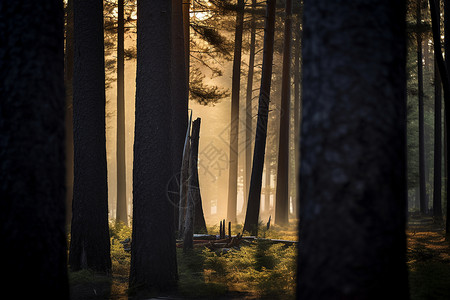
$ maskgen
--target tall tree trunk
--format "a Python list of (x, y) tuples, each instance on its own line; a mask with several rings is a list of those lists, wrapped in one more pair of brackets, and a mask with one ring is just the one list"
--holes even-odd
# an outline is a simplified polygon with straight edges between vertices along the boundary
[(240, 86), (241, 64), (242, 39), (243, 29), (244, 7), (244, 0), (237, 0), (237, 14), (236, 18), (235, 41), (233, 64), (232, 79), (231, 111), (230, 134), (230, 149), (229, 153), (230, 157), (229, 164), (228, 199), (227, 212), (227, 219), (236, 224), (237, 196), (238, 159), (239, 148), (239, 108)]
[(283, 66), (282, 71), (281, 111), (280, 118), (279, 143), (277, 177), (276, 193), (275, 212), (275, 223), (278, 225), (289, 225), (289, 151), (290, 119), (291, 73), (291, 50), (292, 28), (292, 0), (286, 0), (286, 7), (284, 41)]
[(75, 50), (73, 87), (74, 131), (74, 191), (69, 264), (73, 270), (90, 269), (108, 273), (111, 268), (108, 214), (107, 168), (106, 155), (105, 118), (105, 83), (103, 21), (103, 2), (99, 0), (74, 0), (74, 36)]
[(73, 172), (74, 165), (73, 160), (74, 160), (73, 145), (73, 85), (73, 63), (74, 55), (73, 24), (73, 0), (68, 0), (67, 3), (66, 27), (65, 54), (65, 77), (66, 99), (65, 128), (65, 142), (66, 164), (66, 221), (69, 228), (72, 215), (73, 184), (74, 177)]
[[(449, 186), (450, 182), (448, 178), (449, 165), (448, 154), (449, 145), (450, 139), (448, 136), (449, 131), (447, 125), (448, 121), (447, 117), (449, 113), (448, 107), (448, 103), (445, 90), (444, 89), (445, 112), (444, 116), (444, 120), (445, 128), (444, 126), (445, 133), (444, 137), (445, 141), (444, 143), (445, 147), (445, 154), (444, 158), (445, 162), (445, 184), (446, 206), (446, 235), (448, 240), (450, 237), (450, 222), (449, 218), (450, 214), (450, 201)], [(445, 50), (446, 64), (445, 66), (448, 72), (450, 69), (450, 53), (450, 3), (444, 1), (444, 30), (445, 40), (444, 48)], [(449, 78), (444, 79), (441, 74), (441, 80), (447, 80), (447, 85)], [(444, 68), (444, 66), (441, 67)]]
[[(299, 173), (300, 149), (300, 111), (301, 107), (300, 92), (300, 67), (301, 37), (301, 21), (300, 16), (298, 16), (295, 31), (294, 63), (294, 151), (295, 153), (294, 164), (296, 181), (294, 185), (298, 186), (298, 181), (297, 177)], [(294, 214), (295, 218), (299, 218), (299, 209), (301, 209), (299, 194), (299, 190), (297, 190), (294, 199)]]
[(424, 214), (428, 212), (428, 205), (426, 189), (425, 154), (425, 144), (424, 137), (425, 139), (424, 124), (424, 115), (423, 92), (423, 73), (422, 50), (422, 35), (420, 27), (422, 23), (421, 20), (421, 0), (417, 0), (416, 22), (417, 26), (416, 38), (417, 48), (417, 62), (418, 84), (418, 94), (419, 116), (419, 175), (420, 197), (420, 212)]
[[(186, 64), (184, 44), (183, 11), (183, 0), (172, 0), (172, 104), (173, 112), (172, 121), (173, 139), (172, 143), (173, 155), (173, 165), (172, 176), (177, 179), (171, 182), (180, 183), (180, 178), (183, 156), (183, 150), (185, 141), (185, 137), (188, 123), (188, 83), (186, 69)], [(179, 197), (175, 200), (175, 228), (178, 228), (179, 214)], [(171, 187), (175, 190), (180, 188), (179, 184)]]
[(14, 298), (31, 299), (39, 295), (52, 299), (69, 299), (66, 258), (65, 203), (64, 117), (65, 113), (64, 82), (64, 14), (62, 1), (30, 1), (4, 1), (0, 3), (0, 180), (0, 237), (2, 242), (3, 268), (8, 271), (1, 281), (4, 290), (15, 294)]
[(127, 194), (126, 196), (126, 169), (125, 146), (126, 142), (125, 135), (125, 103), (124, 80), (124, 0), (118, 0), (118, 19), (117, 42), (118, 40), (117, 49), (117, 135), (116, 150), (117, 172), (117, 195), (116, 220), (122, 222), (128, 226)]
[(258, 228), (258, 224), (260, 205), (260, 201), (265, 151), (267, 132), (268, 114), (270, 98), (270, 93), (272, 70), (273, 55), (276, 5), (276, 0), (267, 0), (265, 28), (263, 60), (261, 82), (259, 99), (257, 124), (253, 157), (251, 181), (248, 200), (248, 205), (243, 229), (257, 236)]
[(303, 105), (300, 192), (306, 206), (302, 210), (303, 224), (299, 235), (302, 245), (299, 249), (298, 282), (298, 297), (302, 299), (385, 299), (387, 290), (390, 298), (408, 299), (408, 288), (405, 227), (406, 219), (406, 76), (405, 5), (404, 1), (379, 0), (338, 2), (317, 0), (304, 2), (303, 65)]
[[(435, 116), (434, 124), (435, 122), (434, 135), (434, 171), (433, 206), (433, 215), (436, 219), (441, 220), (442, 218), (442, 207), (441, 203), (442, 183), (442, 116), (441, 112), (442, 108), (441, 81), (439, 74), (438, 66), (436, 60), (434, 64), (434, 68), (435, 100)], [(437, 6), (437, 13), (440, 17), (440, 6)], [(440, 25), (439, 27), (439, 37), (440, 35)]]
[(245, 159), (245, 167), (244, 190), (244, 198), (242, 211), (245, 212), (247, 207), (249, 188), (250, 184), (251, 172), (252, 138), (252, 131), (253, 126), (252, 109), (253, 87), (254, 68), (255, 60), (256, 34), (256, 0), (252, 0), (251, 18), (250, 29), (250, 45), (249, 54), (248, 73), (246, 95), (246, 116), (245, 120), (246, 128)]
[(130, 280), (130, 286), (138, 289), (166, 291), (175, 288), (177, 277), (177, 270), (174, 228), (174, 212), (173, 207), (167, 199), (166, 188), (171, 176), (171, 163), (172, 155), (170, 130), (172, 118), (171, 75), (171, 1), (159, 0), (148, 1), (138, 0), (138, 8), (136, 102), (134, 157), (133, 180), (133, 223)]
[[(432, 27), (435, 55), (435, 59), (438, 65), (442, 85), (444, 93), (445, 115), (444, 124), (446, 125), (447, 121), (450, 117), (450, 95), (450, 78), (449, 74), (450, 66), (450, 61), (448, 58), (445, 62), (442, 55), (441, 39), (440, 36), (440, 15), (435, 1), (429, 0), (432, 19)], [(446, 4), (444, 7), (444, 15), (445, 17), (444, 22), (445, 44), (445, 53), (447, 58), (450, 53), (450, 39), (448, 39), (450, 30), (450, 25), (448, 16), (450, 12), (449, 8)], [(450, 226), (448, 217), (450, 210), (448, 203), (449, 196), (448, 193), (448, 186), (449, 182), (447, 177), (446, 179), (446, 196), (447, 204), (446, 227), (446, 236), (448, 240), (450, 237)], [(445, 142), (446, 146), (450, 140), (448, 136), (447, 137), (448, 131), (445, 127)], [(448, 164), (447, 153), (445, 153), (445, 158), (446, 174), (448, 171)]]

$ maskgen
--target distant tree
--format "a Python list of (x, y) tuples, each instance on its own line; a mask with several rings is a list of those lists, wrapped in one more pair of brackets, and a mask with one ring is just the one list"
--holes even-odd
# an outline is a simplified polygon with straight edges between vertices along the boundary
[(30, 299), (40, 296), (49, 299), (69, 299), (66, 258), (65, 207), (65, 183), (64, 124), (65, 107), (64, 86), (64, 16), (62, 1), (30, 1), (0, 1), (0, 180), (0, 236), (2, 243), (3, 267), (5, 271), (2, 281), (3, 291), (13, 298)]
[(103, 29), (103, 0), (74, 0), (74, 45), (75, 49), (73, 83), (74, 151), (74, 195), (73, 199), (69, 264), (72, 270), (89, 269), (108, 273), (111, 268), (108, 214), (108, 199), (105, 124), (105, 79)]
[(280, 117), (279, 140), (279, 147), (277, 165), (277, 179), (276, 192), (275, 215), (275, 223), (278, 225), (288, 225), (289, 207), (289, 147), (290, 121), (291, 71), (291, 53), (292, 25), (292, 0), (286, 0), (285, 15), (285, 28), (284, 35), (282, 80), (281, 103)]
[(232, 81), (231, 110), (230, 132), (229, 155), (229, 170), (228, 193), (227, 219), (235, 224), (236, 220), (237, 200), (238, 163), (239, 143), (239, 108), (240, 88), (242, 45), (243, 26), (244, 16), (244, 0), (237, 0), (237, 6), (235, 34), (235, 44), (233, 60)]
[(258, 223), (260, 207), (260, 201), (265, 151), (267, 132), (267, 127), (269, 108), (273, 55), (275, 22), (276, 4), (276, 0), (267, 0), (264, 42), (264, 48), (260, 92), (259, 99), (257, 125), (256, 130), (251, 179), (246, 216), (243, 230), (245, 230), (255, 235), (258, 233)]
[(302, 138), (300, 181), (300, 196), (306, 202), (301, 211), (301, 225), (298, 264), (298, 299), (380, 299), (385, 298), (408, 299), (408, 276), (406, 264), (406, 179), (405, 168), (406, 80), (405, 1), (381, 0), (332, 2), (324, 0), (304, 1), (303, 50)]
[(130, 286), (143, 291), (167, 291), (176, 287), (177, 273), (177, 266), (174, 229), (174, 208), (167, 199), (167, 192), (166, 188), (171, 176), (172, 164), (171, 124), (172, 119), (171, 76), (171, 64), (172, 34), (171, 28), (172, 8), (172, 1), (156, 0), (150, 1), (138, 0), (137, 61), (135, 131), (133, 178), (133, 223), (130, 278)]
[(116, 150), (117, 172), (117, 196), (116, 219), (124, 224), (128, 225), (127, 195), (126, 194), (126, 168), (125, 145), (125, 91), (124, 68), (125, 53), (124, 40), (124, 0), (118, 0), (118, 15), (117, 38), (117, 133)]

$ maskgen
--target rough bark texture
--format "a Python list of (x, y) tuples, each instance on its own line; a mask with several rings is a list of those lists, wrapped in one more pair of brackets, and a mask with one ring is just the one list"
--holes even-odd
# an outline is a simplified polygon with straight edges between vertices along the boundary
[(111, 267), (108, 216), (107, 168), (106, 157), (105, 114), (104, 48), (103, 41), (103, 2), (99, 0), (74, 0), (74, 38), (75, 48), (73, 85), (74, 123), (74, 191), (69, 262), (70, 266), (73, 270), (90, 269), (108, 273)]
[(0, 236), (2, 247), (3, 267), (6, 275), (1, 279), (4, 292), (14, 293), (14, 298), (31, 299), (41, 296), (51, 299), (69, 299), (66, 262), (65, 199), (64, 117), (65, 113), (64, 80), (63, 3), (59, 1), (30, 1), (0, 1), (0, 8), (0, 196)]
[(268, 0), (267, 2), (265, 27), (263, 60), (260, 92), (259, 99), (257, 124), (254, 149), (251, 179), (246, 216), (243, 230), (250, 232), (256, 236), (258, 229), (258, 222), (260, 207), (260, 202), (263, 170), (267, 132), (267, 127), (269, 106), (273, 56), (275, 18), (276, 4), (276, 0)]
[(230, 134), (229, 157), (230, 157), (229, 164), (228, 198), (227, 215), (227, 219), (234, 223), (236, 222), (237, 204), (238, 159), (239, 148), (239, 108), (240, 88), (241, 66), (242, 39), (243, 29), (244, 7), (244, 0), (237, 0), (237, 10), (235, 34), (234, 53), (233, 61), (232, 82), (231, 109)]
[(159, 0), (148, 1), (138, 0), (137, 64), (137, 76), (134, 157), (133, 180), (133, 224), (130, 279), (130, 286), (140, 290), (171, 290), (176, 286), (177, 270), (174, 228), (174, 212), (173, 207), (167, 197), (166, 188), (171, 176), (171, 161), (172, 157), (171, 144), (172, 99), (171, 94), (171, 1)]
[(281, 106), (279, 136), (279, 145), (278, 158), (276, 194), (275, 215), (275, 224), (280, 225), (288, 225), (289, 221), (288, 217), (289, 215), (289, 159), (290, 111), (290, 102), (291, 76), (290, 72), (291, 60), (292, 19), (292, 0), (286, 0), (285, 17), (285, 23), (282, 77)]
[[(186, 74), (186, 65), (184, 43), (183, 14), (182, 12), (183, 8), (182, 0), (172, 0), (172, 88), (172, 107), (173, 111), (172, 122), (173, 142), (172, 146), (173, 156), (172, 161), (173, 165), (172, 176), (175, 176), (177, 180), (175, 182), (179, 183), (183, 157), (183, 152), (188, 121), (188, 88)], [(178, 228), (179, 214), (178, 206), (175, 204), (175, 228)], [(180, 188), (179, 184), (171, 187), (175, 190)], [(173, 200), (179, 203), (179, 197)]]
[(403, 1), (376, 0), (331, 2), (324, 0), (310, 0), (304, 2), (303, 68), (303, 107), (300, 184), (300, 192), (306, 206), (301, 210), (302, 225), (299, 238), (302, 242), (299, 248), (298, 299), (383, 299), (388, 294), (391, 299), (408, 299), (408, 283), (405, 253), (406, 249), (405, 227), (406, 211), (406, 120), (406, 78), (405, 5)]
[(117, 196), (116, 219), (124, 224), (128, 225), (128, 214), (126, 188), (126, 160), (125, 151), (126, 147), (125, 120), (125, 99), (124, 64), (124, 0), (118, 0), (118, 20), (117, 39), (118, 43), (117, 48), (117, 133), (116, 150), (117, 172)]
[(191, 149), (190, 142), (190, 135), (192, 119), (192, 111), (191, 111), (186, 132), (184, 145), (183, 152), (183, 157), (180, 175), (179, 199), (178, 210), (178, 235), (181, 239), (184, 233), (185, 216), (187, 204), (188, 194), (189, 170), (189, 165), (190, 147)]

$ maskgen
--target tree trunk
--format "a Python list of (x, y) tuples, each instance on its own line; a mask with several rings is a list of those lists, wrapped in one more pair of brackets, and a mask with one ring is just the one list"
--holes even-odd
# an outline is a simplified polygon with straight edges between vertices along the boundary
[[(171, 182), (180, 183), (180, 178), (183, 156), (183, 152), (186, 132), (188, 125), (188, 90), (186, 74), (184, 39), (183, 16), (183, 0), (172, 0), (172, 102), (173, 114), (172, 121), (173, 139), (172, 143), (173, 155), (173, 165), (172, 176), (177, 179)], [(178, 228), (179, 214), (179, 196), (175, 202), (175, 228)], [(175, 190), (181, 187), (176, 184), (170, 188)]]
[(73, 174), (74, 170), (73, 136), (73, 62), (74, 57), (73, 24), (73, 0), (67, 0), (67, 12), (66, 19), (67, 23), (66, 27), (65, 50), (65, 77), (66, 99), (65, 129), (65, 142), (66, 164), (66, 217), (67, 227), (69, 227), (72, 216), (73, 185), (74, 176)]
[(274, 40), (276, 0), (268, 0), (267, 2), (265, 27), (263, 60), (260, 92), (259, 99), (257, 124), (253, 157), (251, 181), (249, 193), (247, 211), (243, 230), (249, 232), (254, 235), (257, 235), (258, 229), (258, 223), (260, 207), (260, 201), (265, 151), (267, 132), (268, 115), (270, 98), (270, 91), (272, 71)]
[(159, 0), (148, 1), (138, 0), (138, 5), (136, 100), (135, 133), (133, 179), (133, 225), (130, 276), (130, 286), (142, 291), (168, 291), (176, 287), (177, 269), (174, 229), (174, 212), (173, 207), (167, 199), (167, 193), (166, 188), (171, 176), (171, 166), (172, 155), (170, 130), (172, 118), (171, 75), (171, 1)]
[(324, 0), (305, 1), (303, 34), (303, 106), (300, 193), (306, 204), (302, 209), (302, 226), (299, 237), (301, 244), (298, 261), (298, 299), (386, 299), (386, 291), (392, 299), (408, 299), (408, 276), (406, 264), (406, 239), (405, 235), (406, 209), (406, 78), (405, 2), (395, 1), (332, 2)]
[(245, 168), (244, 191), (244, 198), (242, 212), (245, 212), (247, 207), (249, 188), (250, 184), (251, 172), (252, 140), (252, 134), (253, 122), (252, 113), (253, 84), (254, 70), (255, 58), (256, 36), (256, 0), (252, 0), (252, 4), (250, 30), (250, 41), (248, 73), (246, 95), (246, 117), (245, 121), (246, 127), (245, 159)]
[(65, 218), (65, 184), (64, 129), (64, 118), (66, 106), (64, 95), (64, 14), (62, 1), (37, 1), (36, 0), (0, 2), (0, 192), (0, 236), (2, 243), (3, 267), (7, 275), (3, 276), (2, 283), (5, 292), (13, 293), (13, 298), (32, 299), (39, 295), (44, 295), (49, 299), (68, 299), (69, 295), (67, 274)]
[(283, 66), (282, 71), (281, 111), (280, 116), (279, 143), (278, 159), (277, 178), (276, 192), (275, 213), (275, 223), (278, 225), (289, 225), (289, 157), (290, 111), (291, 67), (291, 50), (292, 28), (292, 0), (286, 0), (286, 8), (284, 40)]
[(442, 183), (442, 116), (441, 111), (442, 107), (441, 86), (441, 80), (439, 74), (437, 63), (434, 63), (435, 68), (434, 72), (435, 78), (435, 114), (434, 143), (434, 171), (433, 206), (433, 215), (436, 219), (441, 220), (442, 218), (442, 207), (441, 203)]
[[(298, 177), (300, 165), (300, 133), (301, 123), (300, 116), (301, 110), (300, 87), (301, 70), (300, 69), (301, 61), (300, 63), (301, 41), (301, 24), (302, 22), (299, 15), (297, 18), (298, 21), (296, 25), (295, 32), (294, 62), (294, 142), (295, 156), (294, 160), (295, 176), (296, 179), (295, 184), (298, 188)], [(294, 205), (294, 214), (295, 218), (299, 218), (299, 212), (301, 208), (301, 200), (299, 196), (299, 190), (297, 190), (295, 195), (294, 202), (297, 205)]]
[[(449, 113), (448, 106), (448, 101), (446, 96), (446, 92), (444, 89), (444, 99), (445, 107), (444, 122), (445, 126), (444, 129), (445, 133), (444, 138), (444, 145), (445, 175), (445, 184), (446, 206), (446, 233), (447, 239), (450, 239), (450, 222), (449, 218), (450, 214), (450, 201), (449, 186), (450, 182), (448, 179), (449, 162), (448, 157), (448, 152), (450, 139), (448, 136), (449, 132), (447, 126), (448, 119), (447, 117)], [(450, 58), (450, 3), (444, 1), (444, 28), (445, 40), (444, 38), (445, 46), (444, 45), (445, 52), (445, 57)], [(447, 59), (446, 60), (445, 65), (440, 68), (445, 68), (448, 72), (450, 69), (450, 59)], [(442, 83), (445, 85), (445, 83), (450, 84), (448, 76), (446, 79), (441, 75), (441, 80), (445, 80), (447, 81)]]
[(75, 50), (73, 84), (74, 140), (74, 189), (69, 264), (72, 270), (89, 269), (101, 272), (109, 273), (111, 268), (108, 211), (107, 168), (106, 155), (105, 120), (105, 84), (103, 22), (103, 2), (99, 0), (74, 0), (74, 36)]
[(229, 171), (228, 194), (227, 219), (236, 224), (237, 196), (238, 159), (239, 147), (239, 108), (240, 86), (241, 64), (242, 39), (243, 29), (244, 7), (244, 0), (237, 0), (237, 14), (236, 18), (235, 41), (233, 64), (232, 85), (231, 108), (230, 137), (230, 150)]
[(188, 199), (186, 211), (184, 241), (183, 248), (184, 250), (193, 248), (193, 233), (207, 233), (206, 224), (204, 218), (199, 184), (198, 175), (198, 155), (199, 135), (201, 120), (202, 119), (198, 118), (193, 122), (192, 128), (191, 149), (189, 163), (189, 178)]
[(423, 74), (422, 51), (422, 36), (420, 31), (421, 19), (421, 0), (417, 0), (416, 24), (417, 24), (416, 40), (417, 46), (417, 62), (418, 84), (418, 94), (419, 116), (419, 175), (420, 197), (420, 211), (423, 215), (428, 212), (428, 202), (426, 190), (425, 155), (425, 144), (424, 140), (425, 136), (424, 127), (424, 115), (423, 92)]
[(192, 119), (192, 110), (190, 114), (187, 130), (185, 137), (185, 141), (183, 151), (183, 157), (180, 175), (179, 203), (178, 210), (178, 237), (183, 237), (184, 233), (185, 216), (188, 198), (188, 192), (189, 170), (190, 144), (190, 135)]
[(189, 167), (189, 187), (188, 196), (194, 200), (192, 202), (194, 206), (194, 219), (193, 229), (195, 233), (207, 233), (207, 229), (203, 211), (201, 194), (200, 190), (198, 172), (198, 160), (199, 138), (201, 119), (197, 118), (193, 123), (192, 128), (192, 133), (190, 154)]
[(126, 164), (125, 151), (126, 147), (125, 130), (125, 103), (124, 80), (124, 0), (118, 0), (118, 19), (117, 42), (118, 40), (117, 49), (117, 140), (116, 144), (117, 178), (117, 197), (116, 220), (128, 225), (127, 195), (126, 194)]
[(270, 160), (271, 156), (269, 150), (265, 157), (265, 164), (264, 162), (265, 168), (265, 184), (264, 209), (265, 213), (270, 213), (271, 211), (270, 203), (271, 189), (271, 165)]

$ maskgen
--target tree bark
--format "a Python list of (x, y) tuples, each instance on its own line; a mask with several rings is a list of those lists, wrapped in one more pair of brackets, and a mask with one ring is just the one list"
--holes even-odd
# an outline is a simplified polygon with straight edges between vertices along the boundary
[(275, 22), (276, 0), (268, 0), (267, 2), (265, 27), (263, 60), (260, 92), (259, 99), (257, 124), (253, 157), (251, 181), (249, 193), (247, 211), (243, 230), (249, 232), (254, 235), (257, 235), (258, 229), (258, 222), (260, 206), (260, 201), (265, 151), (267, 132), (267, 127), (269, 106), (273, 56)]
[(245, 167), (244, 190), (244, 198), (242, 212), (245, 212), (247, 207), (249, 189), (251, 176), (252, 142), (253, 121), (252, 114), (253, 83), (254, 71), (255, 59), (256, 37), (256, 0), (252, 0), (251, 18), (250, 29), (250, 44), (249, 55), (248, 72), (246, 94), (246, 115), (245, 119), (246, 129), (245, 158)]
[(138, 7), (136, 100), (135, 132), (133, 182), (133, 224), (130, 277), (130, 286), (143, 291), (168, 291), (176, 288), (177, 274), (177, 268), (174, 229), (174, 209), (167, 197), (166, 188), (171, 176), (171, 162), (172, 158), (171, 139), (172, 104), (171, 89), (171, 51), (172, 45), (171, 36), (171, 1), (159, 0), (148, 1), (138, 0)]
[[(183, 11), (183, 0), (172, 0), (172, 96), (173, 118), (172, 116), (173, 143), (172, 147), (173, 151), (173, 165), (172, 176), (177, 178), (175, 182), (180, 183), (180, 178), (183, 156), (183, 152), (186, 132), (188, 125), (188, 83), (186, 69), (186, 64), (184, 44)], [(175, 204), (175, 228), (178, 228), (179, 214), (179, 197)], [(175, 190), (180, 188), (179, 183), (178, 186), (172, 186)]]
[(66, 168), (66, 217), (67, 227), (69, 227), (72, 216), (73, 185), (74, 177), (74, 164), (73, 135), (73, 69), (74, 59), (73, 18), (73, 0), (68, 0), (67, 3), (66, 27), (65, 50), (65, 74), (66, 103), (65, 126), (65, 138)]
[(185, 136), (185, 140), (183, 152), (183, 157), (180, 175), (180, 191), (179, 195), (180, 195), (178, 211), (178, 219), (179, 217), (178, 226), (178, 235), (180, 238), (184, 235), (184, 231), (185, 217), (188, 198), (189, 169), (190, 145), (190, 137), (192, 118), (192, 110), (190, 114), (187, 130)]
[(416, 40), (417, 46), (417, 62), (418, 84), (418, 94), (419, 116), (419, 176), (420, 198), (420, 211), (423, 215), (428, 212), (428, 202), (426, 190), (426, 183), (425, 148), (425, 144), (424, 137), (425, 139), (424, 124), (424, 115), (423, 92), (423, 74), (422, 51), (422, 35), (420, 27), (422, 23), (421, 20), (421, 0), (417, 0), (416, 24), (417, 24)]
[(237, 11), (236, 22), (233, 65), (232, 78), (231, 112), (230, 131), (229, 171), (228, 194), (227, 219), (236, 224), (237, 196), (238, 159), (239, 147), (239, 107), (240, 87), (241, 65), (242, 42), (244, 9), (244, 0), (237, 0)]
[(117, 195), (116, 220), (128, 225), (128, 214), (126, 188), (126, 166), (125, 151), (126, 147), (125, 130), (125, 101), (124, 78), (124, 0), (118, 0), (118, 18), (117, 41), (118, 41), (117, 48), (117, 135), (116, 150), (117, 172)]
[[(435, 60), (434, 67), (434, 75), (435, 101), (434, 140), (434, 174), (433, 178), (434, 182), (433, 195), (433, 215), (436, 219), (441, 220), (442, 218), (442, 207), (441, 203), (442, 183), (442, 116), (441, 112), (442, 108), (442, 98), (441, 91), (442, 89), (437, 62)], [(436, 8), (436, 12), (440, 17), (440, 4)], [(438, 28), (438, 34), (440, 37), (440, 26)]]
[(74, 136), (74, 189), (69, 264), (72, 270), (89, 269), (109, 274), (111, 268), (108, 214), (108, 198), (105, 125), (105, 83), (103, 23), (103, 2), (99, 0), (74, 0), (74, 37), (75, 49), (73, 82)]
[(291, 67), (291, 50), (292, 28), (292, 0), (286, 0), (286, 7), (284, 41), (283, 66), (282, 71), (281, 111), (280, 115), (279, 144), (277, 176), (276, 195), (275, 212), (275, 224), (280, 225), (289, 225), (289, 157), (290, 111)]
[(64, 116), (66, 111), (64, 92), (64, 22), (63, 1), (31, 1), (0, 1), (0, 172), (0, 236), (2, 243), (3, 267), (7, 275), (2, 277), (2, 285), (6, 290), (14, 294), (13, 298), (30, 299), (42, 294), (49, 299), (69, 299), (68, 289), (65, 220), (65, 193)]
[(406, 238), (405, 234), (406, 212), (406, 66), (405, 2), (384, 0), (333, 2), (323, 0), (305, 1), (304, 8), (303, 42), (302, 137), (300, 182), (300, 195), (305, 204), (301, 214), (302, 222), (298, 262), (298, 299), (385, 299), (387, 290), (390, 298), (408, 299), (408, 276), (406, 264)]
[[(450, 214), (450, 201), (449, 186), (450, 182), (448, 179), (449, 162), (448, 157), (448, 153), (450, 138), (448, 135), (449, 131), (447, 127), (448, 118), (449, 114), (448, 105), (450, 104), (446, 96), (449, 91), (444, 89), (444, 98), (445, 108), (444, 120), (445, 128), (444, 126), (445, 133), (444, 137), (445, 141), (444, 143), (445, 147), (444, 155), (445, 165), (445, 180), (446, 210), (446, 233), (447, 239), (450, 239), (450, 222), (449, 218)], [(445, 37), (444, 41), (445, 57), (450, 58), (450, 3), (444, 1), (444, 31)], [(448, 70), (450, 70), (450, 59), (445, 60), (445, 65), (442, 61), (440, 68)], [(447, 71), (447, 77), (443, 78), (441, 70), (441, 80), (445, 89), (445, 84), (450, 85)], [(440, 56), (442, 59), (442, 53)]]
[(194, 206), (194, 216), (193, 229), (195, 233), (207, 233), (207, 229), (203, 211), (202, 200), (200, 190), (198, 171), (198, 160), (199, 138), (201, 119), (197, 118), (193, 123), (192, 128), (192, 133), (190, 154), (189, 167), (189, 187), (188, 196), (194, 200), (192, 202)]

